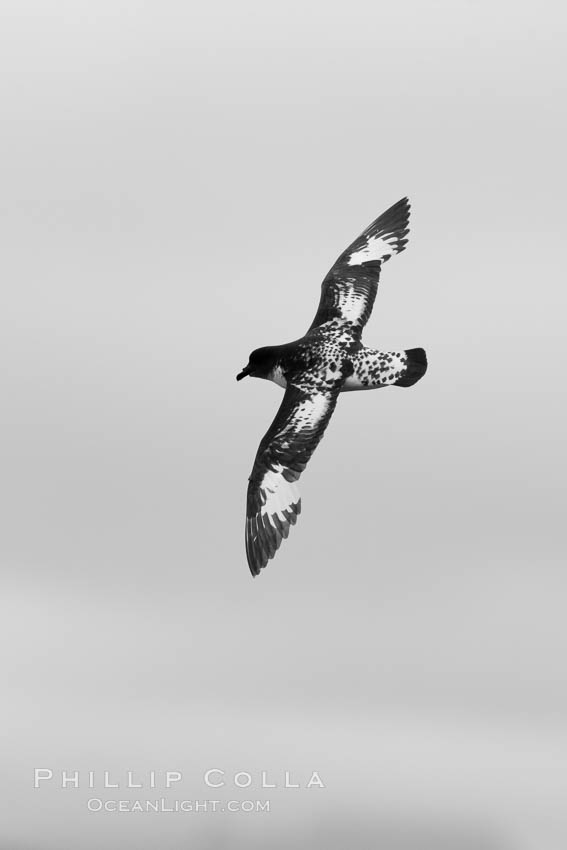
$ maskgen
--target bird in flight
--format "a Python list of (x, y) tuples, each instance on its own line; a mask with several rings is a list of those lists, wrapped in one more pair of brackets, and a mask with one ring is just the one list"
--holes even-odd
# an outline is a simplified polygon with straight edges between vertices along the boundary
[(250, 355), (248, 364), (237, 376), (238, 381), (248, 375), (273, 381), (285, 389), (283, 400), (274, 420), (260, 443), (248, 483), (245, 537), (247, 560), (253, 576), (257, 576), (275, 554), (301, 510), (301, 501), (297, 482), (324, 433), (341, 392), (373, 389), (392, 385), (406, 387), (414, 385), (427, 370), (426, 354), (422, 348), (385, 352), (365, 347), (361, 341), (362, 331), (370, 316), (376, 295), (382, 264), (406, 248), (410, 205), (406, 197), (378, 217), (339, 257), (323, 280), (319, 305), (313, 322), (305, 335), (290, 343), (256, 349)]

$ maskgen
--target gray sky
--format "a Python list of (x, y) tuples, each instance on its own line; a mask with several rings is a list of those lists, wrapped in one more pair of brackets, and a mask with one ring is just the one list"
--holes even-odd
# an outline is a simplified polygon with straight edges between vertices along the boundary
[[(341, 829), (361, 845), (382, 842), (394, 850), (454, 847), (496, 850), (564, 847), (567, 734), (564, 520), (565, 110), (564, 11), (559, 3), (463, 2), (242, 3), (28, 2), (4, 2), (0, 29), (2, 278), (0, 317), (3, 448), (2, 623), (6, 729), (2, 793), (10, 805), (0, 835), (10, 848), (159, 848), (288, 845), (309, 833), (312, 847), (344, 846)], [(275, 414), (282, 391), (264, 381), (234, 381), (253, 347), (293, 340), (310, 326), (322, 278), (338, 254), (373, 218), (405, 194), (413, 202), (409, 248), (385, 267), (365, 342), (376, 348), (426, 347), (431, 369), (416, 387), (345, 395), (301, 482), (303, 516), (274, 561), (255, 582), (248, 576), (243, 539), (246, 482), (259, 440)], [(149, 771), (181, 768), (187, 776), (184, 796), (211, 798), (200, 778), (207, 768), (322, 775), (325, 790), (275, 791), (269, 815), (124, 815), (87, 813), (88, 789), (33, 788), (33, 768)]]

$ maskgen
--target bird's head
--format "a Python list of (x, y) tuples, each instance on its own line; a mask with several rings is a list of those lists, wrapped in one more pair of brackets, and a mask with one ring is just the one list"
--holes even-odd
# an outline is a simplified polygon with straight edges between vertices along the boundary
[(273, 346), (267, 346), (254, 350), (250, 355), (248, 365), (236, 376), (237, 381), (249, 375), (253, 377), (266, 378), (276, 365), (278, 357), (278, 348)]

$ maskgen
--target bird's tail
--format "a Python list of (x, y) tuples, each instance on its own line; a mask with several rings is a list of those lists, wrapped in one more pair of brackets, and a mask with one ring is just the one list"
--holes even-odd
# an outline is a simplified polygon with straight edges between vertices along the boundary
[(400, 378), (395, 381), (395, 385), (405, 387), (411, 386), (421, 379), (427, 370), (428, 363), (426, 353), (423, 348), (415, 348), (413, 349), (405, 350), (407, 361), (405, 365), (405, 370)]

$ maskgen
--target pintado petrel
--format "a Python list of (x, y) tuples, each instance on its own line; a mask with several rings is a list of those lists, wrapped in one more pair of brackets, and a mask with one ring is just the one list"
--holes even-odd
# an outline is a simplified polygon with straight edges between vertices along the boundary
[(273, 381), (285, 389), (284, 398), (272, 424), (260, 443), (249, 480), (245, 537), (248, 563), (254, 577), (273, 557), (302, 509), (297, 481), (323, 435), (341, 392), (393, 386), (408, 387), (417, 382), (426, 372), (428, 362), (423, 348), (383, 352), (364, 347), (361, 341), (362, 331), (371, 314), (377, 290), (382, 263), (406, 248), (410, 205), (406, 197), (378, 217), (339, 257), (324, 279), (317, 313), (307, 333), (299, 339), (283, 345), (262, 347), (252, 352), (248, 364), (237, 376), (237, 381), (248, 375)]

